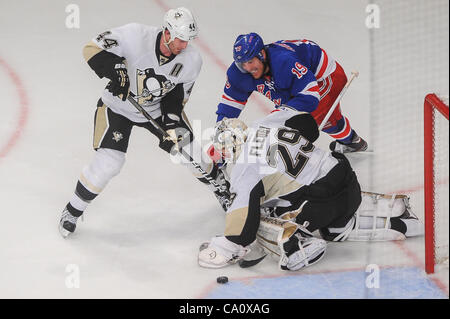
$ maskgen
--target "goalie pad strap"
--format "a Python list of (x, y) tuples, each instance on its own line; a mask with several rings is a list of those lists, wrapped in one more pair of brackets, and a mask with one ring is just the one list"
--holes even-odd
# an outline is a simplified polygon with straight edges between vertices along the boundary
[(409, 206), (409, 197), (405, 195), (387, 195), (376, 193), (362, 192), (362, 201), (356, 213), (362, 216), (389, 217), (398, 217), (402, 215)]

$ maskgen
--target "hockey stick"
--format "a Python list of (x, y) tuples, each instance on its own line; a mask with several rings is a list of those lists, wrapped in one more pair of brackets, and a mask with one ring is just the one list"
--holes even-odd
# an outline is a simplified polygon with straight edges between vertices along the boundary
[[(219, 201), (224, 203), (227, 208), (231, 205), (231, 196), (228, 191), (223, 190), (211, 176), (187, 153), (179, 146), (179, 152), (189, 163), (193, 165), (196, 170), (201, 174), (203, 178), (207, 180), (209, 184), (213, 186), (219, 194), (218, 195)], [(162, 128), (134, 98), (135, 96), (131, 91), (127, 98), (130, 103), (142, 114), (147, 118), (152, 125), (162, 136), (164, 141), (165, 140), (171, 139), (170, 135)]]
[(250, 252), (248, 255), (244, 256), (244, 258), (238, 261), (239, 266), (242, 268), (248, 268), (256, 265), (262, 261), (267, 255), (267, 254), (259, 243), (260, 242), (258, 242), (250, 244), (253, 245)]
[(352, 74), (350, 78), (345, 85), (338, 96), (330, 109), (323, 120), (319, 127), (319, 131), (322, 131), (323, 128), (327, 122), (333, 112), (337, 106), (344, 95), (346, 91), (350, 85), (354, 78), (356, 78), (359, 74), (359, 72), (357, 71), (352, 71), (351, 74)]

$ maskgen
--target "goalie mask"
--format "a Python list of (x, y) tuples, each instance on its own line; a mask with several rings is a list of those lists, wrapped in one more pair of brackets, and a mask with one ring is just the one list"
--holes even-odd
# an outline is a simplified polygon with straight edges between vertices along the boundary
[(217, 151), (221, 153), (222, 158), (225, 163), (235, 162), (239, 156), (241, 152), (248, 135), (248, 128), (246, 124), (242, 121), (235, 118), (231, 119), (225, 118), (222, 121), (218, 122), (215, 129), (215, 133), (213, 139), (213, 143), (214, 147)]

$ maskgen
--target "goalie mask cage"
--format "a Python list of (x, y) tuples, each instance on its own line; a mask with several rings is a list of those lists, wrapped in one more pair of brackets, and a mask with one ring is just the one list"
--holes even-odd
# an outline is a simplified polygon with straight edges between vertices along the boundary
[[(379, 27), (369, 29), (370, 59), (370, 128), (368, 142), (374, 153), (367, 161), (371, 171), (367, 187), (371, 191), (383, 193), (401, 193), (409, 195), (413, 212), (426, 224), (426, 235), (421, 238), (407, 239), (407, 245), (415, 255), (422, 260), (427, 272), (432, 272), (434, 263), (440, 263), (448, 259), (449, 213), (448, 174), (448, 105), (446, 109), (447, 118), (438, 111), (444, 103), (437, 96), (428, 94), (435, 92), (449, 96), (449, 0), (371, 0), (370, 2), (379, 8)], [(432, 113), (424, 116), (424, 98), (426, 110), (433, 109)], [(424, 121), (429, 115), (433, 121), (424, 126)], [(431, 137), (435, 139), (431, 142), (423, 140)], [(392, 256), (391, 262), (395, 263), (397, 256)], [(440, 272), (441, 266), (436, 266), (436, 273)], [(430, 161), (430, 154), (435, 159)], [(428, 155), (424, 159), (425, 151)], [(425, 186), (424, 175), (427, 181)]]
[(424, 174), (425, 228), (425, 268), (427, 273), (434, 273), (435, 264), (448, 263), (449, 251), (449, 235), (448, 231), (449, 197), (448, 193), (449, 171), (448, 143), (449, 129), (448, 123), (449, 117), (448, 97), (441, 98), (434, 94), (429, 94), (425, 97), (424, 106)]

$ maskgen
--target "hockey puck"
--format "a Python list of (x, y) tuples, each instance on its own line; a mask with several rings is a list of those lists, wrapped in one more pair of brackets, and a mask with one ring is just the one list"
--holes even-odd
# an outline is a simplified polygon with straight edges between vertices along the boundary
[(217, 283), (222, 284), (224, 284), (228, 282), (228, 277), (224, 276), (219, 276), (221, 277), (217, 277)]

